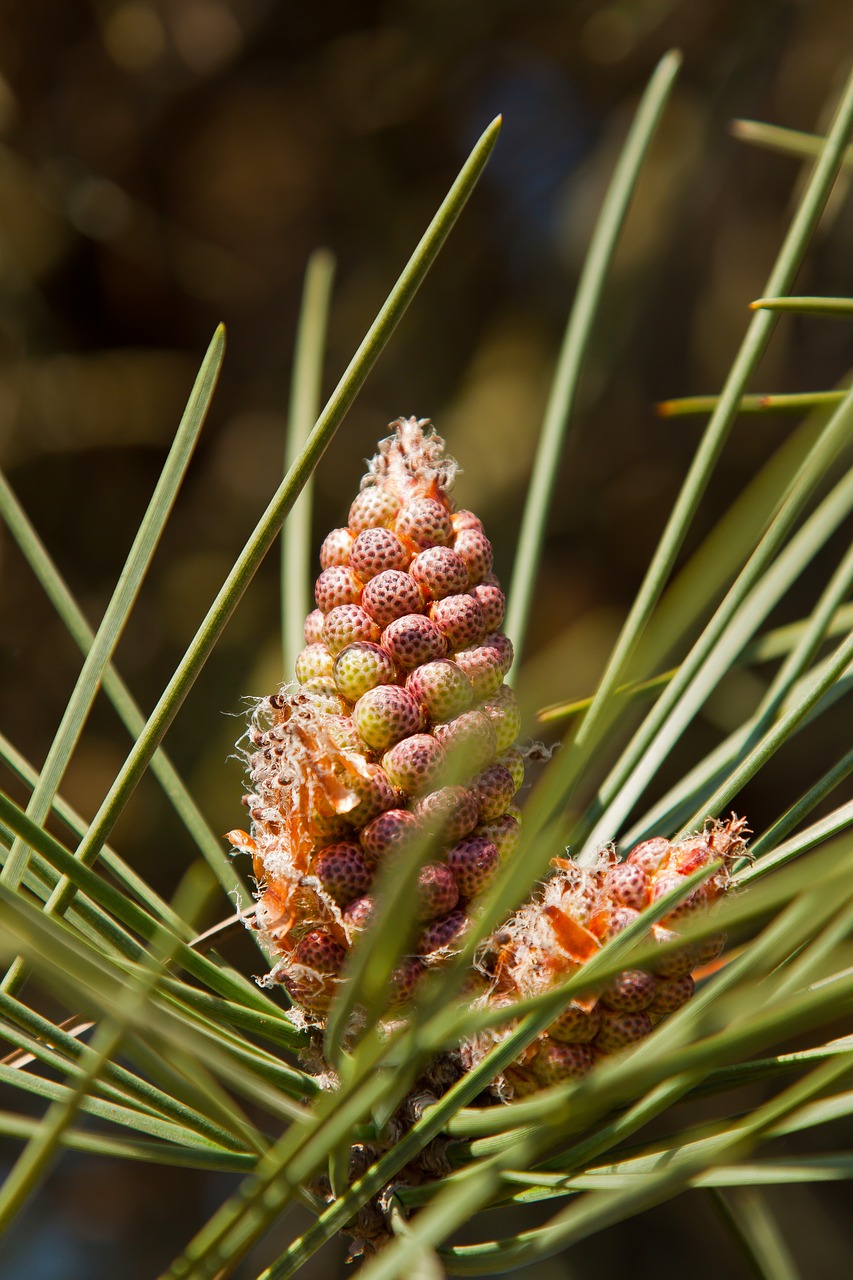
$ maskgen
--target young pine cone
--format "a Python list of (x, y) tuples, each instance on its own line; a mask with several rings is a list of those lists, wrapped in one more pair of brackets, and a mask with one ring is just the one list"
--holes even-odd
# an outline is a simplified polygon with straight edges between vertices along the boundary
[(477, 516), (456, 509), (449, 495), (456, 468), (426, 420), (397, 420), (394, 435), (382, 442), (351, 508), (347, 527), (333, 530), (322, 543), (314, 609), (305, 621), (305, 646), (296, 662), (296, 684), (260, 702), (250, 731), (251, 833), (231, 832), (234, 847), (252, 852), (260, 891), (255, 923), (280, 959), (273, 971), (295, 1003), (316, 1014), (328, 1007), (356, 934), (370, 924), (374, 876), (387, 860), (403, 857), (421, 832), (434, 838), (434, 854), (420, 872), (415, 910), (420, 922), (414, 953), (394, 974), (393, 1002), (406, 1003), (426, 968), (443, 960), (468, 923), (472, 903), (487, 886), (518, 838), (519, 814), (512, 801), (523, 780), (523, 758), (514, 746), (521, 720), (513, 694), (503, 682), (512, 662), (512, 644), (500, 629), (506, 601), (492, 570), (492, 547)]

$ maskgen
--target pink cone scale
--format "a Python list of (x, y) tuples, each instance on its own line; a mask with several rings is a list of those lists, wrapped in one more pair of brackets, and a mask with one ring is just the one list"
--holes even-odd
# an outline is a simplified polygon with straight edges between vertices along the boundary
[(389, 982), (388, 1001), (390, 1008), (397, 1009), (410, 1004), (425, 973), (424, 963), (417, 957), (408, 957), (392, 971)]
[(621, 905), (636, 909), (640, 908), (645, 904), (648, 893), (648, 879), (642, 868), (636, 863), (625, 862), (609, 870), (604, 881), (612, 899)]
[(416, 556), (410, 565), (410, 572), (426, 598), (437, 601), (451, 595), (465, 591), (469, 582), (469, 574), (464, 559), (449, 547), (431, 547)]
[(648, 1005), (646, 1010), (653, 1019), (659, 1019), (675, 1011), (688, 1001), (694, 993), (695, 985), (692, 975), (682, 975), (681, 977), (669, 980), (656, 979), (655, 993), (652, 1002)]
[(548, 1040), (541, 1044), (533, 1062), (533, 1070), (538, 1081), (545, 1087), (572, 1079), (580, 1078), (588, 1072), (594, 1063), (595, 1057), (592, 1047), (585, 1044), (564, 1044), (556, 1041)]
[(435, 621), (421, 614), (407, 614), (392, 621), (382, 633), (381, 643), (399, 668), (408, 671), (426, 662), (444, 658), (448, 647), (447, 639)]
[(491, 543), (482, 531), (470, 528), (461, 530), (454, 539), (453, 548), (465, 565), (472, 585), (482, 582), (492, 570), (493, 558)]
[(383, 755), (381, 764), (392, 786), (412, 797), (419, 797), (437, 785), (446, 763), (446, 753), (442, 742), (427, 734), (414, 734), (400, 741)]
[(416, 818), (409, 810), (389, 809), (366, 824), (359, 835), (366, 859), (372, 864), (376, 864), (403, 853), (413, 845), (420, 828)]
[(330, 654), (334, 656), (348, 645), (360, 642), (376, 642), (380, 636), (380, 628), (365, 610), (358, 605), (343, 605), (334, 608), (325, 616), (322, 626), (321, 636)]
[(639, 969), (630, 969), (624, 971), (608, 983), (601, 996), (601, 1002), (608, 1010), (620, 1012), (638, 1012), (646, 1010), (654, 1000), (657, 984), (655, 979), (651, 974)]
[(451, 785), (431, 791), (415, 804), (414, 813), (422, 828), (429, 834), (439, 837), (444, 843), (452, 844), (471, 832), (477, 824), (479, 813), (476, 796), (467, 788), (457, 785)]
[(453, 536), (452, 517), (445, 504), (434, 498), (426, 497), (413, 499), (401, 508), (395, 522), (397, 533), (411, 542), (421, 549), (449, 544)]
[(344, 605), (354, 605), (360, 602), (363, 584), (351, 569), (342, 565), (334, 565), (322, 571), (315, 584), (315, 599), (318, 608), (325, 614), (336, 607)]
[(611, 1013), (607, 1012), (603, 1015), (601, 1028), (593, 1043), (600, 1053), (613, 1053), (625, 1048), (648, 1035), (653, 1025), (648, 1014), (643, 1012), (623, 1012)]
[(364, 529), (352, 542), (348, 562), (353, 571), (365, 582), (388, 570), (405, 570), (411, 558), (409, 552), (394, 532), (384, 528)]
[[(345, 978), (349, 950), (381, 909), (379, 879), (396, 863), (420, 860), (412, 869), (411, 954), (401, 958), (389, 982), (387, 1007), (403, 1018), (425, 974), (453, 957), (504, 861), (522, 854), (520, 813), (512, 801), (523, 780), (523, 758), (516, 748), (522, 714), (506, 679), (513, 659), (511, 642), (501, 630), (507, 601), (493, 572), (492, 545), (476, 513), (456, 509), (451, 494), (457, 468), (427, 421), (398, 420), (374, 456), (345, 521), (322, 541), (314, 607), (306, 619), (295, 680), (256, 704), (248, 734), (250, 832), (231, 832), (234, 849), (251, 853), (258, 889), (254, 924), (276, 961), (269, 981), (278, 981), (311, 1025), (322, 1027), (330, 1004)], [(698, 870), (714, 867), (701, 889), (649, 932), (668, 947), (644, 969), (625, 969), (565, 1008), (494, 1084), (495, 1097), (507, 1098), (582, 1075), (607, 1054), (626, 1051), (692, 995), (694, 969), (710, 962), (723, 943), (719, 934), (679, 945), (680, 930), (699, 921), (728, 886), (730, 865), (745, 850), (744, 821), (730, 818), (680, 842), (656, 836), (631, 851), (623, 863), (609, 852), (585, 868), (555, 852), (553, 875), (480, 947), (466, 992), (475, 1007), (501, 1006), (547, 993), (570, 977), (659, 897)], [(462, 1069), (476, 1065), (514, 1025), (507, 1021), (464, 1040), (456, 1053)]]
[(515, 794), (516, 787), (513, 776), (505, 766), (496, 762), (478, 775), (473, 781), (472, 786), (477, 798), (480, 821), (487, 822), (497, 818), (506, 812)]
[(469, 918), (464, 910), (457, 909), (449, 912), (445, 915), (431, 921), (421, 933), (418, 945), (419, 954), (428, 957), (458, 941), (468, 925)]
[(323, 613), (318, 609), (313, 609), (306, 618), (303, 635), (306, 646), (323, 641), (323, 632), (325, 619)]
[(465, 509), (456, 511), (452, 514), (451, 519), (452, 530), (454, 535), (465, 529), (475, 529), (481, 533), (485, 534), (485, 530), (483, 525), (479, 518), (472, 511)]
[(336, 903), (343, 906), (364, 893), (371, 883), (372, 875), (359, 847), (351, 843), (342, 842), (325, 849), (317, 858), (314, 869), (325, 890)]
[(486, 644), (473, 647), (460, 647), (452, 658), (467, 677), (478, 700), (488, 699), (497, 693), (503, 683), (505, 672), (499, 655), (495, 649)]
[(400, 570), (389, 569), (381, 572), (371, 579), (365, 586), (361, 596), (362, 607), (382, 629), (399, 618), (419, 611), (423, 605), (423, 596), (417, 581), (410, 575)]
[(348, 520), (348, 528), (353, 538), (366, 529), (389, 525), (394, 519), (400, 507), (400, 503), (396, 495), (390, 490), (376, 486), (364, 488), (351, 505)]
[(654, 837), (639, 844), (632, 850), (627, 859), (627, 864), (640, 867), (647, 876), (655, 876), (664, 861), (668, 860), (669, 854), (669, 842), (663, 837)]
[(299, 963), (320, 973), (329, 974), (337, 973), (343, 965), (346, 955), (344, 946), (325, 930), (317, 929), (304, 935), (295, 949), (295, 957)]
[(323, 570), (336, 566), (348, 566), (350, 562), (350, 554), (354, 540), (353, 536), (349, 529), (339, 528), (331, 531), (324, 540), (320, 550), (320, 563)]
[(467, 898), (474, 897), (483, 892), (491, 882), (500, 864), (500, 856), (495, 845), (479, 836), (471, 836), (462, 840), (451, 848), (447, 855), (448, 866), (452, 869), (460, 894)]
[(487, 633), (497, 632), (503, 622), (506, 606), (505, 596), (497, 584), (482, 582), (470, 588), (470, 593), (480, 605), (483, 612), (485, 629)]
[(548, 1027), (548, 1035), (549, 1039), (568, 1044), (587, 1044), (595, 1038), (601, 1026), (601, 1008), (597, 1004), (588, 1009), (574, 1000)]
[(430, 617), (445, 638), (449, 649), (453, 651), (475, 644), (482, 638), (485, 628), (485, 621), (482, 608), (473, 596), (466, 594), (456, 594), (447, 596), (435, 602), (430, 608)]
[[(701, 912), (707, 903), (707, 891), (704, 885), (698, 885), (688, 896), (684, 898), (663, 918), (662, 923), (667, 924), (671, 921), (679, 919), (683, 920), (690, 916)], [(677, 874), (670, 873), (656, 877), (652, 898), (657, 901), (673, 891), (679, 888), (681, 877)]]
[(417, 911), (419, 919), (429, 921), (446, 914), (455, 907), (459, 897), (458, 885), (450, 867), (443, 863), (427, 863), (421, 870), (418, 877), (417, 892)]

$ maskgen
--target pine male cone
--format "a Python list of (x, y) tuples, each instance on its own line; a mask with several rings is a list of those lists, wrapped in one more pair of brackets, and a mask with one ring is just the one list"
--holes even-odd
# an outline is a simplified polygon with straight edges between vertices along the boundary
[(294, 1003), (320, 1014), (332, 998), (355, 936), (369, 925), (374, 906), (373, 879), (383, 863), (402, 856), (423, 831), (434, 839), (434, 858), (421, 869), (414, 908), (420, 923), (415, 950), (394, 973), (392, 1003), (406, 1004), (427, 968), (445, 958), (469, 922), (473, 902), (490, 882), (517, 839), (520, 816), (512, 802), (525, 774), (522, 756), (514, 745), (521, 724), (518, 706), (504, 680), (513, 659), (511, 643), (501, 629), (506, 600), (492, 572), (492, 547), (477, 516), (455, 507), (449, 495), (456, 469), (426, 421), (398, 420), (393, 436), (382, 442), (349, 513), (348, 527), (333, 530), (322, 544), (314, 610), (305, 621), (305, 647), (296, 661), (297, 686), (265, 698), (257, 708), (250, 733), (251, 833), (231, 832), (235, 847), (252, 851), (260, 895), (255, 920), (280, 959), (276, 972)]

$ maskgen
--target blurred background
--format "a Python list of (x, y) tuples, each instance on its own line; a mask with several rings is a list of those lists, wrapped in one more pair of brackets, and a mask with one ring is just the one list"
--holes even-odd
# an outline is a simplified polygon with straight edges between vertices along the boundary
[[(97, 0), (74, 4), (0, 2), (0, 464), (93, 624), (99, 621), (157, 477), (202, 355), (218, 321), (227, 323), (228, 352), (212, 412), (170, 525), (116, 659), (143, 709), (153, 705), (273, 491), (280, 472), (293, 339), (307, 257), (327, 245), (337, 260), (324, 386), (331, 391), (482, 128), (500, 111), (505, 125), (485, 175), (421, 292), (380, 360), (318, 471), (314, 545), (344, 518), (364, 465), (389, 420), (401, 414), (433, 417), (463, 469), (456, 496), (483, 517), (496, 549), (496, 570), (507, 583), (533, 450), (560, 339), (594, 220), (638, 97), (663, 51), (679, 45), (686, 63), (637, 196), (607, 292), (559, 480), (520, 685), (531, 734), (537, 705), (588, 694), (637, 586), (700, 434), (702, 419), (659, 420), (656, 400), (719, 389), (783, 236), (799, 176), (796, 162), (735, 142), (727, 126), (738, 115), (814, 132), (824, 127), (853, 49), (853, 11), (847, 0), (398, 0), (394, 3), (299, 5), (268, 0)], [(228, 1179), (67, 1158), (0, 1263), (2, 1277), (152, 1277), (231, 1186)], [(275, 557), (267, 559), (166, 741), (216, 832), (240, 822), (241, 766), (232, 755), (247, 697), (268, 691), (282, 680)], [(36, 765), (44, 759), (80, 660), (8, 536), (0, 529), (0, 705), (3, 730)], [(689, 1259), (696, 1280), (742, 1266), (709, 1212), (690, 1201), (691, 1213), (664, 1210), (535, 1271), (535, 1276), (680, 1274), (679, 1255), (702, 1230), (710, 1245)], [(833, 386), (850, 365), (849, 327), (825, 321), (782, 319), (754, 390), (794, 391)], [(115, 845), (164, 892), (172, 888), (192, 849), (152, 784), (144, 783), (116, 832)], [(110, 709), (98, 706), (62, 787), (67, 800), (91, 817), (124, 758), (128, 745)], [(742, 419), (711, 487), (692, 545), (792, 427), (791, 418)], [(853, 290), (853, 233), (835, 200), (797, 285), (801, 292), (839, 294)], [(742, 672), (703, 715), (687, 745), (697, 755), (734, 724), (761, 686)], [(758, 830), (803, 788), (797, 760), (789, 750), (750, 792), (748, 812)], [(843, 1244), (821, 1197), (804, 1192), (811, 1277), (835, 1276)], [(842, 721), (810, 745), (812, 768), (835, 759)], [(818, 587), (807, 583), (782, 620), (807, 612)], [(335, 1275), (343, 1247), (305, 1274)]]

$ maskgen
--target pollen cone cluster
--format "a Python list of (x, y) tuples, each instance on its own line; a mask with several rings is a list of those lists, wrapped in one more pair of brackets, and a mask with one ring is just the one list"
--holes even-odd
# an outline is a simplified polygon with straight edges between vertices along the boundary
[[(305, 645), (296, 662), (296, 681), (257, 704), (249, 734), (251, 833), (231, 832), (234, 847), (252, 854), (259, 893), (254, 922), (277, 959), (269, 980), (281, 982), (307, 1022), (322, 1023), (358, 933), (371, 928), (382, 869), (406, 857), (423, 860), (410, 910), (416, 925), (412, 947), (391, 978), (388, 1007), (406, 1007), (426, 972), (452, 954), (477, 909), (477, 901), (517, 843), (520, 815), (513, 802), (524, 778), (523, 754), (514, 746), (521, 725), (518, 707), (504, 680), (512, 661), (512, 645), (501, 630), (505, 600), (492, 569), (492, 547), (476, 515), (454, 507), (450, 494), (456, 468), (427, 422), (401, 418), (374, 458), (349, 513), (348, 526), (332, 530), (322, 545), (314, 608), (305, 621)], [(734, 817), (679, 842), (657, 837), (635, 847), (623, 863), (606, 851), (591, 868), (557, 857), (549, 881), (482, 947), (469, 987), (473, 1004), (495, 1008), (549, 992), (579, 973), (607, 941), (695, 872), (708, 868), (712, 873), (651, 930), (656, 941), (671, 944), (646, 968), (630, 968), (567, 1004), (549, 1027), (493, 1084), (493, 1093), (504, 1099), (586, 1073), (600, 1057), (631, 1045), (692, 996), (695, 972), (714, 960), (726, 941), (720, 933), (700, 943), (677, 943), (685, 923), (706, 910), (729, 886), (729, 867), (745, 850), (746, 823)], [(511, 1023), (466, 1041), (444, 1065), (456, 1073), (471, 1068), (513, 1027)]]
[(329, 1006), (356, 934), (370, 927), (377, 877), (384, 865), (430, 839), (431, 858), (419, 873), (414, 911), (419, 927), (412, 952), (393, 976), (392, 1004), (409, 1000), (425, 970), (448, 956), (469, 922), (472, 904), (489, 884), (518, 836), (519, 814), (512, 801), (523, 780), (523, 758), (514, 745), (520, 726), (518, 707), (504, 680), (512, 661), (512, 646), (501, 630), (506, 600), (492, 571), (492, 547), (477, 516), (456, 508), (449, 496), (456, 468), (426, 421), (400, 419), (373, 459), (345, 526), (332, 531), (322, 545), (314, 608), (305, 622), (305, 645), (296, 662), (296, 682), (258, 704), (249, 735), (251, 833), (231, 832), (234, 847), (251, 852), (260, 892), (255, 921), (279, 959), (273, 972), (296, 1004), (318, 1017)]
[[(585, 998), (568, 1002), (557, 1018), (492, 1087), (504, 1099), (585, 1074), (601, 1056), (616, 1052), (649, 1034), (655, 1024), (688, 1001), (694, 991), (694, 973), (716, 960), (726, 942), (720, 931), (697, 941), (678, 944), (681, 929), (705, 912), (729, 888), (731, 864), (745, 853), (746, 822), (741, 818), (707, 824), (702, 833), (676, 842), (656, 837), (636, 846), (624, 862), (605, 852), (594, 867), (585, 868), (568, 859), (555, 859), (556, 871), (537, 897), (524, 906), (491, 941), (485, 967), (491, 980), (488, 992), (479, 1002), (493, 1007), (545, 993), (582, 971), (603, 944), (638, 918), (641, 911), (683, 885), (685, 877), (715, 865), (714, 871), (651, 930), (657, 944), (670, 944), (649, 967), (626, 969)], [(463, 1045), (463, 1065), (470, 1068), (495, 1044), (495, 1033)], [(510, 1034), (509, 1025), (498, 1036)]]

